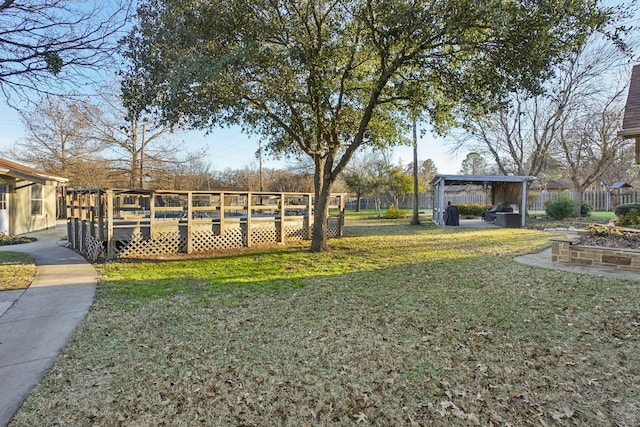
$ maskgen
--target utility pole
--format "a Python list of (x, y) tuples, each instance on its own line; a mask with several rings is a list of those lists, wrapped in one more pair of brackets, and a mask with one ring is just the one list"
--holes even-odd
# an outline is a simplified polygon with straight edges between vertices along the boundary
[(144, 171), (143, 167), (144, 161), (144, 152), (146, 133), (146, 123), (143, 123), (142, 132), (142, 137), (140, 151), (140, 167), (139, 188), (143, 190), (143, 183)]
[(263, 190), (263, 177), (262, 156), (262, 146), (261, 141), (260, 139), (258, 143), (259, 147), (258, 150), (259, 170), (259, 184), (260, 192), (264, 191)]
[(417, 139), (417, 122), (414, 116), (413, 123), (413, 170), (414, 192), (413, 215), (411, 223), (413, 225), (420, 225), (419, 214), (419, 203), (418, 168)]

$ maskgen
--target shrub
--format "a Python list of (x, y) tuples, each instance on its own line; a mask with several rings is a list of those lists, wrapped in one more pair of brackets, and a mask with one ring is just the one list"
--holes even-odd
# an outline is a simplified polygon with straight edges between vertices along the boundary
[(626, 204), (621, 204), (616, 207), (614, 213), (615, 211), (616, 216), (622, 216), (629, 213), (633, 209), (640, 212), (640, 203), (628, 203)]
[(559, 220), (567, 218), (572, 216), (575, 210), (575, 203), (568, 195), (563, 195), (555, 199), (545, 202), (545, 212), (549, 218)]
[(581, 215), (582, 217), (586, 217), (590, 215), (591, 211), (593, 210), (592, 206), (588, 201), (584, 200), (581, 203)]
[(390, 204), (385, 214), (385, 218), (388, 219), (398, 219), (403, 218), (403, 214), (400, 209), (395, 206), (396, 205)]
[(481, 216), (483, 212), (487, 209), (484, 205), (476, 204), (460, 204), (462, 205), (457, 205), (459, 214), (462, 217), (477, 217)]
[(638, 226), (640, 223), (640, 204), (636, 203), (631, 203), (627, 204), (623, 204), (619, 205), (615, 208), (615, 213), (618, 219), (617, 224), (623, 226)]

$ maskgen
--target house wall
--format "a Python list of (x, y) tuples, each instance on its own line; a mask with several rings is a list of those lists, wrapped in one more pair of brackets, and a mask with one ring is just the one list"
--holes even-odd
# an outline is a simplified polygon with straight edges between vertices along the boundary
[(43, 206), (42, 215), (32, 216), (30, 207), (31, 203), (31, 183), (27, 181), (18, 181), (11, 189), (16, 191), (10, 191), (10, 234), (17, 235), (45, 229), (55, 226), (56, 220), (56, 187), (53, 185), (43, 185)]

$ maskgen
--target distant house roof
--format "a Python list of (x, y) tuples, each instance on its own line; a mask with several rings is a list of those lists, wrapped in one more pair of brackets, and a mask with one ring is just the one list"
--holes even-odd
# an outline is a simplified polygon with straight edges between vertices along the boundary
[(7, 176), (16, 179), (22, 179), (42, 184), (53, 183), (67, 183), (69, 179), (56, 176), (43, 171), (39, 170), (4, 159), (0, 157), (0, 176)]
[(635, 137), (640, 137), (640, 65), (635, 65), (632, 70), (631, 78), (627, 100), (625, 107), (622, 129), (617, 135), (630, 138)]
[(616, 181), (618, 182), (614, 182), (610, 187), (610, 189), (614, 189), (629, 188), (633, 187), (633, 186), (625, 181)]
[(554, 180), (548, 180), (543, 182), (541, 181), (537, 181), (532, 184), (531, 187), (532, 190), (541, 190), (543, 189), (549, 191), (553, 190), (558, 191), (565, 190), (573, 188), (571, 184), (565, 182)]

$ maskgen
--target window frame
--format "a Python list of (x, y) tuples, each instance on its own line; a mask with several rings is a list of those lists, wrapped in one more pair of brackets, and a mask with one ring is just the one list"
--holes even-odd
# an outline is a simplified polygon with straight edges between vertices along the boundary
[[(38, 217), (44, 215), (44, 188), (43, 184), (33, 183), (30, 189), (30, 213), (32, 217)], [(39, 198), (38, 194), (33, 194), (39, 188)], [(39, 206), (39, 209), (33, 209), (37, 206)], [(36, 210), (40, 210), (37, 213)]]

